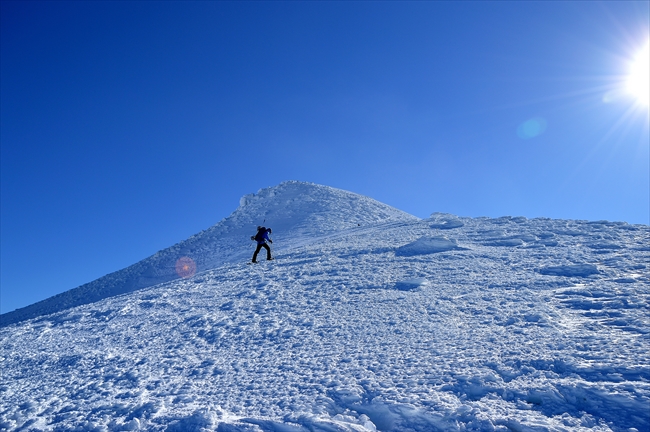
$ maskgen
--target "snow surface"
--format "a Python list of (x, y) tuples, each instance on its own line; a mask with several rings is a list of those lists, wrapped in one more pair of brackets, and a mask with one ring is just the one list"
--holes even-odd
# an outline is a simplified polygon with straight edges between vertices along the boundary
[[(70, 304), (53, 297), (41, 310), (58, 312), (5, 321), (0, 329), (0, 430), (175, 431), (650, 431), (649, 301), (650, 297), (650, 227), (623, 223), (514, 218), (464, 218), (436, 213), (423, 221), (360, 195), (308, 183), (288, 182), (244, 198), (235, 213), (212, 228), (148, 259), (150, 273), (126, 269), (74, 290), (69, 298), (88, 296), (80, 306), (64, 309)], [(246, 265), (252, 254), (251, 230), (264, 219), (273, 230), (275, 261)], [(175, 275), (180, 257), (195, 260), (199, 272), (182, 279)], [(144, 288), (145, 274), (170, 279)], [(101, 300), (95, 302), (91, 286), (101, 287)]]

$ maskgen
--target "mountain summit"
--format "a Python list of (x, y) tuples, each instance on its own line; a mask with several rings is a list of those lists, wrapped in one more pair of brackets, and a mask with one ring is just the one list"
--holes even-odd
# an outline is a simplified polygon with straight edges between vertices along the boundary
[(135, 264), (78, 287), (23, 308), (0, 315), (0, 327), (42, 315), (93, 302), (194, 274), (217, 266), (224, 263), (246, 260), (252, 254), (250, 236), (256, 232), (256, 226), (264, 224), (273, 228), (274, 236), (277, 240), (278, 251), (283, 251), (282, 240), (299, 238), (310, 241), (328, 234), (348, 228), (388, 222), (413, 221), (417, 218), (373, 199), (354, 193), (308, 182), (288, 181), (273, 187), (261, 189), (256, 193), (243, 196), (237, 209), (229, 216), (210, 228)]

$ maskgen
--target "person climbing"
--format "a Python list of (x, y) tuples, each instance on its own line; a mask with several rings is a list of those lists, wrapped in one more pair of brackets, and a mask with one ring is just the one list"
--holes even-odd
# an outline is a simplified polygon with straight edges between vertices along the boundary
[(257, 226), (257, 235), (250, 237), (257, 242), (257, 247), (253, 255), (252, 259), (252, 263), (257, 263), (257, 256), (261, 249), (265, 248), (267, 252), (267, 260), (272, 260), (271, 251), (270, 246), (265, 242), (273, 243), (269, 236), (272, 232), (271, 228), (266, 228), (262, 226)]

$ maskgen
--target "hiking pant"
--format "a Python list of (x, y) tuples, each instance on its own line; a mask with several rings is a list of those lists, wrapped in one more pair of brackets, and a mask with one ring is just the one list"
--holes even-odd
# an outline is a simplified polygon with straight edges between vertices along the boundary
[(271, 250), (267, 243), (260, 243), (262, 244), (258, 244), (253, 256), (252, 261), (256, 263), (258, 253), (260, 252), (261, 248), (265, 248), (267, 252), (267, 260), (271, 260)]

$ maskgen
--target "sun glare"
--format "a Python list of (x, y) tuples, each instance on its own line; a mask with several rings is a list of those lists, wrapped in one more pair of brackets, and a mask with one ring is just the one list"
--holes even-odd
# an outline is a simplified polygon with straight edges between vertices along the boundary
[(632, 96), (636, 98), (638, 102), (646, 106), (648, 106), (650, 102), (650, 74), (649, 70), (650, 60), (650, 40), (636, 57), (632, 65), (627, 81), (626, 89)]

